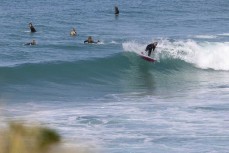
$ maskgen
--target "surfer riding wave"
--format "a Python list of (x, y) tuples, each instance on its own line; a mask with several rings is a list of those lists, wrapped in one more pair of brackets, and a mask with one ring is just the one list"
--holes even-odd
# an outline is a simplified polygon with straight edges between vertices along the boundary
[(147, 46), (145, 50), (147, 53), (148, 51), (148, 56), (150, 57), (152, 50), (154, 51), (155, 50), (158, 43), (159, 42), (154, 42), (148, 45)]

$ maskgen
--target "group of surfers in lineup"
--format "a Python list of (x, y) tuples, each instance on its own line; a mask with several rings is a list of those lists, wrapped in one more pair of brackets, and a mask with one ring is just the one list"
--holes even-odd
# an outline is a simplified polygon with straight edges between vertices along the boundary
[[(156, 42), (152, 42), (154, 43), (150, 43), (149, 46), (148, 44), (145, 50), (147, 53), (148, 51), (148, 56), (150, 56), (152, 51), (153, 49), (153, 51), (155, 50), (158, 43)], [(98, 43), (101, 41), (97, 40), (99, 41), (94, 41), (92, 37), (90, 35), (87, 39), (87, 40), (84, 41), (84, 43), (88, 43), (90, 44), (94, 43)], [(36, 30), (32, 24), (33, 23), (29, 23), (29, 27), (32, 33), (36, 32)], [(75, 29), (74, 27), (70, 33), (71, 36), (76, 36), (77, 34), (76, 30)], [(36, 45), (36, 41), (34, 40), (31, 41), (31, 42), (24, 44), (27, 45)], [(115, 14), (116, 16), (119, 15), (119, 10), (117, 6), (115, 6)]]

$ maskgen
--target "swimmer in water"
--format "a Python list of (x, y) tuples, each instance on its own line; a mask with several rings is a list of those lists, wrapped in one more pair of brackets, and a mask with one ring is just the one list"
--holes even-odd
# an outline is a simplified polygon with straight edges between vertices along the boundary
[(36, 45), (36, 41), (35, 40), (31, 40), (33, 41), (25, 44), (26, 45)]
[(32, 33), (36, 32), (36, 31), (33, 25), (31, 24), (33, 23), (29, 23), (29, 27)]
[(84, 43), (96, 43), (101, 42), (99, 40), (96, 42), (93, 40), (91, 36), (89, 36), (87, 40), (84, 41)]
[(115, 15), (119, 15), (119, 10), (117, 6), (115, 6)]
[(76, 30), (75, 29), (74, 27), (70, 33), (71, 36), (76, 36), (77, 34)]

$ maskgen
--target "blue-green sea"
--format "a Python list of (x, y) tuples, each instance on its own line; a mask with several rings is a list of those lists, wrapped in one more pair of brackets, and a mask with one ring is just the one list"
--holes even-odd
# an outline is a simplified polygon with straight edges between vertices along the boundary
[[(56, 129), (68, 143), (82, 147), (89, 148), (91, 152), (108, 153), (229, 153), (229, 147), (229, 0), (223, 0), (98, 0), (94, 1), (89, 0), (0, 0), (0, 124), (3, 125), (10, 120), (23, 120), (30, 124), (37, 123)], [(144, 60), (137, 55), (145, 50), (147, 44), (157, 41), (158, 45), (152, 55), (157, 61), (153, 63)], [(88, 36), (92, 36), (95, 41), (100, 40), (98, 44), (83, 44)], [(32, 34), (28, 26), (31, 21), (38, 32)], [(76, 37), (70, 36), (70, 32), (73, 27), (78, 32)], [(115, 17), (114, 12), (115, 5), (119, 8), (120, 14)], [(37, 45), (23, 45), (36, 39)]]

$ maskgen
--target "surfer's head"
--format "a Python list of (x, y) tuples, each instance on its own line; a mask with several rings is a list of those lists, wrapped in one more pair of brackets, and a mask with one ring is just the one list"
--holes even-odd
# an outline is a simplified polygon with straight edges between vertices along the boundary
[(29, 27), (32, 27), (33, 26), (31, 22), (29, 23)]
[(34, 40), (32, 40), (31, 45), (36, 45), (36, 41)]
[(92, 43), (93, 41), (92, 37), (90, 35), (88, 38), (88, 43)]

